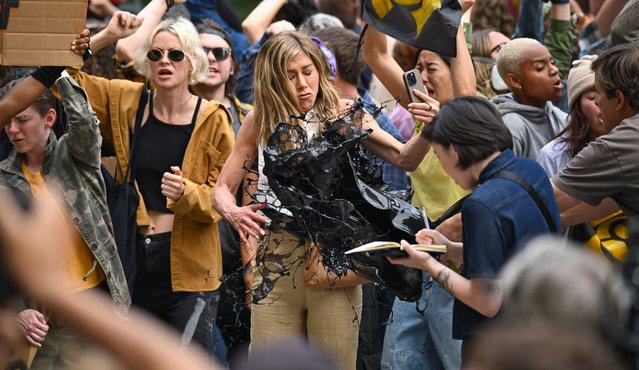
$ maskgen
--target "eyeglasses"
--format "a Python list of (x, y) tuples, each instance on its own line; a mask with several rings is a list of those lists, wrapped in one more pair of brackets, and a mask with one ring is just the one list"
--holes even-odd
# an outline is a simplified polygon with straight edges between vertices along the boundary
[(501, 42), (503, 43), (500, 43), (493, 48), (491, 50), (491, 54), (495, 52), (499, 52), (506, 44), (506, 42)]
[[(185, 53), (181, 50), (177, 49), (167, 50), (168, 59), (174, 62), (181, 62), (185, 57)], [(152, 49), (147, 52), (146, 56), (149, 60), (153, 62), (157, 62), (161, 60), (164, 54), (163, 50), (156, 49)]]
[(229, 57), (231, 53), (231, 49), (229, 48), (220, 47), (210, 48), (206, 47), (202, 47), (206, 55), (208, 56), (209, 52), (212, 52), (214, 56), (217, 61), (221, 61), (225, 60)]

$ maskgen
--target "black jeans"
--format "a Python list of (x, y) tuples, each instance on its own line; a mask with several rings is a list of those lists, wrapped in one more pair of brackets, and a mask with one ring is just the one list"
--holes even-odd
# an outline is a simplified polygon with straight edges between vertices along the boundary
[(212, 328), (215, 323), (219, 301), (219, 295), (218, 291), (208, 292), (173, 292), (171, 284), (170, 259), (170, 247), (171, 233), (162, 233), (148, 236), (138, 235), (137, 244), (137, 271), (133, 299), (133, 303), (139, 307), (156, 316), (176, 329), (182, 334), (182, 345), (187, 346), (193, 341), (203, 346), (209, 354), (212, 346)]

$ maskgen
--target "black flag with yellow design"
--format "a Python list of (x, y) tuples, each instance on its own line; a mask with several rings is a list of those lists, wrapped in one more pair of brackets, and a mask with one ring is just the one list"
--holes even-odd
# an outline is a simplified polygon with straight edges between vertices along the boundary
[(400, 41), (420, 48), (429, 50), (445, 56), (456, 57), (456, 36), (461, 18), (461, 8), (457, 0), (366, 0), (363, 11), (363, 18), (365, 22), (382, 32)]

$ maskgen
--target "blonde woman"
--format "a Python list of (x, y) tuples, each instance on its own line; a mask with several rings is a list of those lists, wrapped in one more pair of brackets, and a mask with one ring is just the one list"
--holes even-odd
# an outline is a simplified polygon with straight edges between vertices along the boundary
[[(264, 258), (256, 263), (261, 268), (286, 255), (281, 263), (292, 263), (302, 257), (309, 246), (290, 233), (265, 231), (263, 227), (269, 220), (255, 211), (265, 208), (264, 204), (241, 206), (236, 203), (235, 194), (244, 176), (245, 162), (260, 159), (267, 140), (278, 122), (289, 122), (289, 116), (306, 115), (306, 122), (299, 120), (291, 122), (303, 127), (308, 137), (316, 135), (326, 128), (322, 123), (326, 119), (335, 118), (349, 107), (349, 101), (340, 100), (337, 92), (330, 81), (326, 60), (319, 48), (308, 36), (297, 32), (284, 32), (271, 37), (257, 55), (254, 84), (254, 109), (244, 120), (237, 137), (237, 143), (223, 169), (214, 192), (214, 206), (236, 229), (244, 241), (263, 238)], [(304, 287), (304, 268), (297, 268), (277, 280), (269, 294), (261, 303), (252, 305), (251, 351), (257, 350), (285, 336), (308, 334), (309, 342), (329, 349), (346, 369), (355, 369), (358, 335), (357, 318), (361, 311), (361, 286), (334, 289), (312, 288)], [(417, 136), (406, 144), (401, 144), (380, 128), (370, 116), (365, 116), (362, 122), (363, 129), (372, 129), (371, 135), (362, 142), (366, 148), (398, 167), (411, 170), (419, 164), (428, 147), (428, 143)], [(439, 104), (433, 100), (420, 105), (423, 114), (432, 117), (438, 110)], [(260, 189), (268, 189), (268, 179), (260, 173), (259, 184)], [(261, 274), (257, 272), (252, 280), (254, 288), (260, 286)]]
[[(185, 346), (193, 340), (208, 348), (211, 344), (211, 330), (216, 314), (222, 265), (221, 252), (217, 223), (221, 217), (211, 208), (211, 194), (223, 165), (233, 146), (233, 138), (228, 111), (218, 102), (202, 100), (189, 92), (189, 86), (205, 80), (208, 75), (208, 62), (194, 26), (187, 20), (181, 18), (164, 20), (151, 32), (135, 64), (137, 70), (157, 87), (148, 92), (148, 101), (143, 109), (134, 167), (140, 198), (138, 213), (137, 272), (133, 297), (133, 303), (152, 313), (183, 333), (182, 341)], [(103, 136), (112, 144), (117, 157), (117, 181), (122, 183), (130, 155), (129, 145), (140, 104), (145, 85), (123, 80), (107, 80), (79, 73), (74, 77), (85, 89), (100, 121)], [(92, 39), (93, 50), (130, 34), (135, 16), (129, 14), (110, 23), (106, 30)], [(187, 329), (187, 322), (196, 322), (195, 327)]]

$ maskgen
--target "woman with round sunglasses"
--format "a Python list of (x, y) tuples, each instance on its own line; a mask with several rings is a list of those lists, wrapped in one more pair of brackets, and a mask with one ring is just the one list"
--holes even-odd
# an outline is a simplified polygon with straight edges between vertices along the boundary
[[(141, 127), (135, 151), (135, 177), (140, 195), (138, 214), (137, 271), (132, 301), (182, 332), (182, 343), (187, 346), (192, 340), (211, 349), (211, 325), (215, 322), (222, 265), (221, 252), (217, 223), (222, 217), (211, 208), (211, 195), (221, 169), (233, 146), (233, 135), (227, 110), (217, 101), (208, 102), (192, 94), (188, 87), (208, 78), (208, 62), (199, 42), (196, 28), (187, 20), (181, 18), (163, 20), (150, 33), (135, 64), (137, 70), (157, 87), (148, 92), (148, 100), (142, 99), (145, 85), (125, 80), (108, 80), (78, 72), (74, 77), (87, 92), (91, 103), (99, 118), (103, 135), (113, 146), (117, 157), (116, 181), (122, 183), (129, 159), (131, 142), (137, 114), (141, 115)], [(94, 50), (133, 33), (140, 21), (129, 13), (123, 20), (110, 22), (108, 27), (90, 41)], [(143, 111), (138, 112), (141, 103), (146, 103)]]

